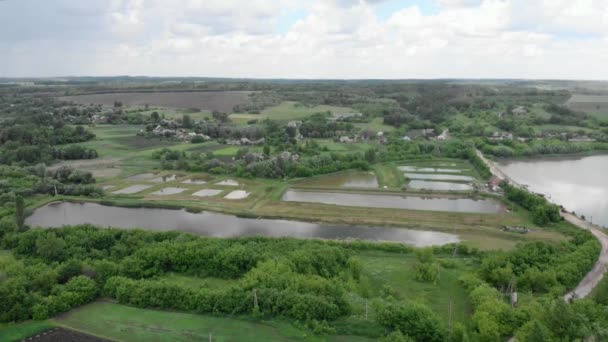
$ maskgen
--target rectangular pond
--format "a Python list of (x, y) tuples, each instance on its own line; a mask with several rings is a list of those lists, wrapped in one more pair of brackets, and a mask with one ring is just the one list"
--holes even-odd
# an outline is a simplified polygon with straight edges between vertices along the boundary
[(500, 213), (504, 212), (503, 206), (494, 200), (488, 199), (450, 198), (412, 196), (369, 194), (306, 191), (296, 190), (288, 190), (284, 194), (282, 199), (285, 201), (319, 203), (346, 206), (401, 209), (434, 211), (457, 212), (484, 213)]
[(300, 186), (327, 187), (346, 188), (378, 188), (379, 186), (376, 175), (372, 172), (343, 172), (329, 175), (316, 177), (304, 180), (297, 183)]
[(187, 190), (189, 189), (184, 188), (170, 187), (166, 187), (159, 190), (152, 193), (151, 192), (152, 195), (163, 196), (178, 194)]
[(111, 192), (114, 194), (133, 194), (138, 193), (152, 187), (152, 185), (151, 185), (137, 184), (139, 185), (134, 185), (115, 191)]
[(432, 181), (416, 180), (412, 180), (407, 184), (407, 188), (411, 189), (420, 190), (450, 191), (470, 191), (474, 189), (470, 184), (446, 182)]
[(155, 177), (157, 175), (154, 173), (141, 173), (143, 174), (138, 174), (127, 177), (126, 180), (149, 180)]
[(446, 244), (460, 242), (456, 235), (447, 233), (399, 228), (373, 227), (323, 224), (283, 220), (239, 218), (234, 216), (208, 212), (192, 213), (182, 210), (142, 208), (128, 208), (104, 206), (96, 203), (81, 203), (55, 202), (36, 209), (26, 220), (26, 224), (33, 227), (54, 228), (70, 225), (87, 224), (125, 229), (134, 229), (138, 228), (154, 231), (166, 231), (175, 230), (209, 236), (226, 238), (231, 237), (254, 236), (330, 239), (335, 240), (350, 240), (355, 239), (371, 241), (384, 241), (401, 243), (420, 247)]
[(465, 170), (459, 169), (455, 169), (437, 168), (427, 167), (407, 166), (400, 166), (397, 168), (401, 171), (410, 172), (419, 172), (440, 173), (461, 173)]
[(409, 173), (407, 172), (403, 174), (408, 178), (412, 179), (435, 180), (461, 181), (474, 181), (475, 179), (471, 176), (443, 174), (433, 174), (413, 173)]

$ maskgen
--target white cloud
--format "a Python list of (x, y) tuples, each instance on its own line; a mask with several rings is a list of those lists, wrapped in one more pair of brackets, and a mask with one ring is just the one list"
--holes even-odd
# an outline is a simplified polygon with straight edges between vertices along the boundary
[[(528, 78), (608, 78), (608, 1), (600, 0), (438, 0), (439, 12), (425, 15), (421, 4), (398, 10), (385, 20), (378, 19), (373, 4), (383, 0), (250, 0), (246, 1), (230, 0), (90, 0), (85, 2), (78, 0), (7, 0), (0, 3), (0, 76), (97, 75), (134, 74), (162, 75), (250, 77), (369, 78), (517, 77)], [(308, 14), (289, 25), (288, 32), (279, 32), (277, 27), (283, 13), (300, 9)]]

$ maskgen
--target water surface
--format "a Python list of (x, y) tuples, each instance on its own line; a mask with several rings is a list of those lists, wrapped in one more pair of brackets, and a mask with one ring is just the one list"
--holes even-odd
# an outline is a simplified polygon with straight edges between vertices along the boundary
[(132, 194), (140, 192), (152, 187), (151, 185), (137, 184), (139, 185), (134, 185), (115, 191), (112, 192), (115, 194)]
[(502, 171), (517, 182), (528, 186), (531, 191), (544, 194), (553, 202), (562, 205), (569, 210), (584, 215), (595, 223), (608, 227), (608, 155), (598, 155), (585, 157), (515, 161), (499, 161), (499, 166)]
[(140, 228), (153, 231), (162, 231), (175, 230), (199, 234), (204, 236), (223, 237), (257, 236), (280, 237), (334, 239), (338, 240), (357, 239), (372, 241), (388, 241), (420, 246), (442, 245), (459, 241), (456, 235), (439, 232), (414, 230), (398, 228), (370, 227), (363, 227), (340, 225), (331, 225), (283, 220), (257, 219), (238, 218), (234, 216), (208, 212), (196, 213), (190, 213), (183, 210), (111, 207), (92, 203), (78, 203), (59, 202), (49, 204), (34, 211), (32, 215), (26, 219), (26, 224), (33, 227), (44, 227), (51, 228), (88, 223), (105, 227), (113, 227), (127, 229)]
[(469, 184), (458, 183), (444, 182), (426, 181), (422, 180), (412, 180), (407, 184), (407, 188), (419, 190), (425, 190), (448, 191), (468, 191), (473, 190), (473, 187)]
[(154, 173), (141, 173), (143, 174), (138, 174), (130, 176), (125, 179), (129, 180), (148, 180), (153, 178), (157, 175)]
[(345, 206), (402, 209), (436, 211), (459, 212), (484, 213), (499, 213), (504, 212), (504, 208), (496, 201), (488, 199), (483, 199), (479, 200), (464, 198), (448, 198), (390, 195), (325, 192), (306, 191), (294, 190), (289, 190), (284, 193), (283, 197), (283, 201), (305, 202), (329, 204)]
[(427, 167), (407, 166), (400, 166), (397, 168), (401, 171), (412, 172), (421, 172), (442, 173), (461, 173), (464, 171), (461, 169), (455, 169), (437, 168)]
[(350, 188), (378, 188), (379, 184), (377, 178), (373, 172), (344, 172), (323, 176), (317, 177), (298, 182), (298, 185), (307, 186), (327, 187)]
[(150, 194), (154, 195), (161, 196), (179, 194), (189, 189), (184, 188), (170, 187), (166, 187)]
[(461, 175), (432, 174), (410, 173), (405, 172), (404, 175), (409, 178), (413, 179), (436, 180), (440, 180), (463, 181), (473, 181), (474, 177)]

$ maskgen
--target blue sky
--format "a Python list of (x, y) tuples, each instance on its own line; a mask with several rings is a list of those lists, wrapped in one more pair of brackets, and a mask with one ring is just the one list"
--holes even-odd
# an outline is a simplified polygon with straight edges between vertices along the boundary
[(129, 75), (296, 78), (535, 78), (560, 79), (608, 79), (608, 1), (600, 0), (171, 0), (2, 0), (0, 4), (0, 76)]

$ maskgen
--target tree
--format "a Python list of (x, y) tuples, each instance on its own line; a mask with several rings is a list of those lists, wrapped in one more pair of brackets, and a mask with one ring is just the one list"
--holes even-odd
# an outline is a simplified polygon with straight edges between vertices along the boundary
[(216, 111), (213, 111), (212, 116), (215, 120), (221, 123), (224, 123), (228, 121), (228, 115), (229, 114)]
[(18, 194), (15, 198), (15, 203), (16, 221), (17, 227), (19, 230), (23, 230), (25, 221), (25, 206), (23, 197), (19, 195)]
[(66, 244), (64, 240), (56, 236), (53, 232), (42, 236), (39, 236), (36, 240), (36, 253), (43, 258), (49, 261), (61, 261), (64, 255), (64, 251)]
[(371, 164), (375, 162), (376, 160), (376, 150), (373, 148), (366, 150), (365, 155), (365, 159)]
[(554, 340), (548, 328), (538, 320), (534, 320), (527, 323), (518, 331), (517, 336), (517, 341), (534, 342), (550, 342)]
[(183, 115), (182, 120), (182, 126), (185, 128), (192, 128), (193, 126), (193, 122), (190, 116), (188, 115)]
[(427, 282), (434, 282), (437, 280), (439, 273), (439, 269), (438, 265), (434, 261), (433, 250), (429, 248), (425, 248), (416, 250), (416, 255), (418, 262), (414, 266), (415, 274), (415, 278), (420, 281)]
[(155, 111), (151, 113), (151, 118), (153, 122), (158, 122), (160, 119), (159, 113)]
[(390, 304), (380, 308), (376, 319), (378, 323), (386, 328), (394, 330), (405, 331), (412, 338), (416, 341), (435, 342), (442, 342), (446, 340), (447, 335), (446, 330), (441, 321), (434, 312), (427, 307), (421, 304), (403, 304)]

